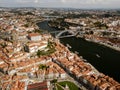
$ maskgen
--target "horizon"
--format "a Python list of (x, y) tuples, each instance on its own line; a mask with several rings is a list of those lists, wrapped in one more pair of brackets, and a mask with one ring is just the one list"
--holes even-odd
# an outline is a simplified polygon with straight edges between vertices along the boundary
[(36, 7), (41, 8), (71, 8), (75, 9), (73, 8), (78, 9), (120, 9), (120, 5), (119, 7), (120, 1), (116, 0), (105, 0), (107, 1), (101, 0), (56, 0), (58, 1), (54, 0), (14, 0), (10, 1), (6, 0), (0, 0), (0, 7), (7, 7), (5, 8), (10, 7), (8, 8), (12, 7), (16, 8), (17, 7), (21, 8), (19, 7), (34, 7), (38, 8)]
[(11, 8), (9, 9), (13, 8), (17, 9), (18, 8), (34, 8), (47, 9), (78, 9), (81, 10), (79, 9), (84, 10), (120, 10), (120, 8), (80, 8), (68, 7), (31, 7), (27, 6), (29, 7), (24, 6), (22, 7), (0, 7), (1, 8)]

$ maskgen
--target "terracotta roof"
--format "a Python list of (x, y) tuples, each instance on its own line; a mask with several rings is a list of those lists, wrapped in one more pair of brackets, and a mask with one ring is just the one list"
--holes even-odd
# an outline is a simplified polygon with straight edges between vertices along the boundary
[(41, 34), (37, 33), (31, 33), (27, 36), (31, 37), (34, 36), (39, 36)]
[(27, 90), (48, 90), (47, 86), (47, 82), (40, 82), (42, 83), (37, 83), (28, 85)]

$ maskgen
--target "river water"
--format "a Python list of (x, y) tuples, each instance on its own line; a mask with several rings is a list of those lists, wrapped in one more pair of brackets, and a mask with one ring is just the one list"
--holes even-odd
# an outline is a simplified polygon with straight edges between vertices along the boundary
[[(94, 66), (97, 70), (105, 74), (106, 75), (107, 75), (114, 78), (116, 81), (120, 82), (120, 52), (112, 49), (105, 46), (101, 45), (91, 42), (85, 40), (81, 38), (71, 37), (67, 38), (64, 38), (60, 39), (61, 43), (63, 43), (65, 45), (69, 44), (72, 48), (69, 49), (73, 52), (78, 52), (80, 56), (81, 56)], [(42, 22), (38, 23), (38, 25), (41, 29), (49, 31), (53, 31), (56, 30), (52, 28), (48, 26), (48, 25), (47, 21)]]

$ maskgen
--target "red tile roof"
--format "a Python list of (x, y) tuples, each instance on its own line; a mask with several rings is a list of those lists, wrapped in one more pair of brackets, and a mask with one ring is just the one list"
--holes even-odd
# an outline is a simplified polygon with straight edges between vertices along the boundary
[(31, 37), (34, 36), (39, 36), (41, 34), (37, 33), (31, 33), (27, 36)]
[(42, 83), (37, 83), (28, 85), (27, 90), (48, 90), (47, 86), (47, 82), (40, 82)]

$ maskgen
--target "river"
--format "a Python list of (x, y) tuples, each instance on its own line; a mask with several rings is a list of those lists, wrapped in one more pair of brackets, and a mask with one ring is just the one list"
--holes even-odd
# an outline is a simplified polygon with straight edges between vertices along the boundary
[[(120, 52), (107, 47), (102, 45), (87, 41), (81, 38), (71, 37), (67, 38), (64, 38), (60, 39), (61, 43), (65, 44), (63, 45), (69, 44), (72, 48), (69, 49), (73, 52), (76, 52), (76, 50), (79, 54), (81, 56), (94, 66), (97, 70), (105, 74), (106, 75), (107, 75), (114, 78), (116, 81), (120, 82)], [(47, 21), (43, 21), (45, 22), (41, 22), (37, 24), (41, 29), (49, 31), (56, 30), (53, 28), (49, 27)]]

